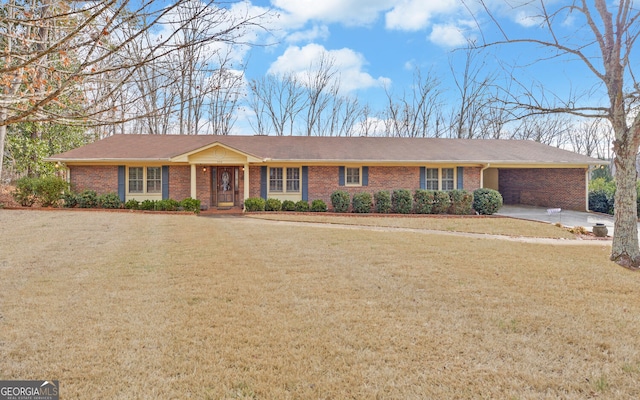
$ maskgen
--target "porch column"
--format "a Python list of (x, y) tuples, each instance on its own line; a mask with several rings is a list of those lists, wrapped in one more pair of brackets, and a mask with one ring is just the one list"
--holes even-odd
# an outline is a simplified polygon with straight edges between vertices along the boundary
[(249, 164), (245, 163), (243, 167), (244, 171), (244, 199), (245, 201), (248, 197), (249, 199), (249, 186), (250, 188), (249, 179)]
[(190, 189), (190, 193), (191, 191), (190, 197), (194, 199), (198, 198), (197, 197), (197, 188), (196, 183), (197, 175), (196, 166), (195, 164), (191, 164), (191, 170)]

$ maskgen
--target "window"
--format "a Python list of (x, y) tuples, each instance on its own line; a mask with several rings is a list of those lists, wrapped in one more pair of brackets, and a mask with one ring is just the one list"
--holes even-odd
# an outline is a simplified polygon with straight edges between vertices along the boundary
[(359, 185), (361, 184), (360, 177), (360, 168), (355, 168), (347, 167), (346, 170), (346, 185)]
[(300, 192), (300, 168), (286, 168), (286, 192)]
[(283, 192), (283, 168), (270, 168), (270, 173), (269, 190), (272, 192)]
[(147, 167), (147, 193), (161, 193), (162, 188), (161, 183), (161, 167)]
[(269, 167), (269, 191), (272, 192), (293, 193), (300, 192), (301, 178), (301, 171), (299, 167), (291, 167), (287, 168), (277, 167)]
[(129, 193), (143, 193), (144, 186), (143, 169), (142, 167), (129, 167)]
[(128, 167), (128, 193), (137, 194), (142, 194), (146, 193), (151, 194), (160, 194), (162, 191), (162, 167)]
[(436, 190), (449, 191), (455, 189), (455, 168), (425, 168), (425, 180), (424, 185), (425, 189), (430, 190)]
[(437, 168), (427, 168), (426, 170), (426, 174), (425, 189), (430, 190), (439, 190), (439, 181), (438, 172), (439, 172)]
[(455, 188), (454, 183), (454, 169), (452, 168), (443, 168), (442, 171), (442, 188), (441, 190), (447, 191), (452, 190)]

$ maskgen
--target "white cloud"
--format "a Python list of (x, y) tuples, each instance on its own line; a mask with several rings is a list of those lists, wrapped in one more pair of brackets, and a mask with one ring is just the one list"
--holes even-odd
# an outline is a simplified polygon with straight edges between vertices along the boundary
[(467, 44), (467, 40), (460, 27), (453, 24), (435, 24), (429, 37), (429, 40), (433, 43), (442, 47), (449, 48), (459, 47)]
[(324, 0), (320, 1), (316, 0), (272, 0), (272, 5), (280, 9), (289, 14), (293, 20), (304, 21), (314, 20), (321, 21), (325, 23), (340, 23), (350, 26), (366, 25), (374, 22), (378, 17), (381, 12), (390, 8), (398, 1), (396, 0)]
[(413, 0), (403, 0), (390, 11), (386, 13), (386, 27), (390, 29), (408, 31), (415, 31), (423, 29), (429, 26), (433, 18), (440, 15), (448, 15), (456, 13), (460, 10), (461, 3), (457, 0), (439, 0), (435, 1)]
[(524, 27), (528, 28), (536, 26), (539, 26), (542, 21), (540, 17), (524, 10), (520, 10), (522, 11), (517, 12), (515, 16), (515, 22)]
[(312, 28), (305, 31), (301, 31), (295, 32), (290, 35), (285, 40), (290, 43), (307, 42), (311, 42), (319, 39), (326, 40), (330, 35), (329, 28), (325, 25), (317, 26), (319, 25), (314, 25)]
[(334, 62), (334, 68), (336, 68), (340, 77), (340, 89), (343, 94), (356, 90), (383, 85), (390, 82), (389, 78), (381, 77), (375, 78), (363, 71), (366, 61), (361, 54), (347, 48), (336, 50), (327, 50), (323, 46), (316, 44), (309, 44), (303, 47), (291, 46), (269, 67), (268, 73), (273, 74), (283, 74), (292, 73), (298, 76), (303, 82), (309, 72), (324, 55)]

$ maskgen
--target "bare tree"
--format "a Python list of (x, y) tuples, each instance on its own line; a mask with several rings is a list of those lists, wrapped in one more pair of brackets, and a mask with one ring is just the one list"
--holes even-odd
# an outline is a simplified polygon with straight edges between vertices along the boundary
[(578, 123), (574, 123), (570, 128), (567, 135), (569, 143), (572, 147), (573, 151), (590, 156), (601, 158), (607, 158), (606, 153), (602, 151), (609, 143), (609, 138), (610, 126), (606, 120), (596, 119), (583, 120)]
[(423, 77), (421, 71), (416, 69), (414, 75), (410, 93), (403, 93), (402, 97), (397, 99), (385, 88), (387, 99), (386, 117), (388, 121), (387, 125), (391, 136), (410, 137), (429, 137), (438, 135), (438, 119), (442, 111), (442, 91), (439, 80), (430, 73)]
[(530, 115), (523, 117), (511, 132), (510, 139), (530, 140), (558, 147), (562, 147), (566, 140), (564, 140), (572, 126), (571, 121), (565, 116), (561, 114), (545, 114), (541, 115)]
[[(640, 11), (632, 0), (619, 0), (611, 2), (604, 0), (573, 0), (569, 2), (554, 2), (542, 0), (527, 2), (527, 6), (538, 5), (538, 15), (534, 18), (541, 23), (538, 37), (513, 37), (499, 24), (486, 3), (479, 0), (499, 30), (503, 38), (480, 47), (515, 44), (525, 45), (529, 44), (550, 51), (545, 55), (540, 55), (539, 61), (554, 61), (560, 59), (581, 63), (606, 95), (607, 102), (600, 104), (585, 101), (578, 103), (570, 96), (565, 96), (561, 106), (545, 105), (531, 91), (520, 96), (514, 94), (514, 102), (531, 113), (566, 113), (586, 117), (607, 119), (611, 125), (614, 133), (613, 148), (615, 155), (614, 161), (616, 172), (615, 176), (617, 188), (615, 195), (615, 229), (610, 259), (625, 267), (636, 270), (640, 268), (640, 250), (638, 239), (636, 196), (636, 157), (640, 143), (640, 114), (637, 110), (640, 92), (634, 69), (637, 63), (632, 62), (636, 42), (640, 33)], [(571, 18), (577, 31), (567, 35), (562, 34), (563, 24)]]
[(478, 55), (470, 45), (464, 51), (465, 60), (463, 72), (456, 71), (454, 64), (450, 59), (450, 67), (459, 99), (452, 109), (451, 118), (451, 129), (450, 136), (458, 138), (478, 138), (483, 137), (483, 125), (485, 121), (495, 121), (498, 113), (489, 118), (488, 113), (494, 106), (494, 96), (491, 90), (495, 80), (495, 74), (483, 75), (485, 69), (485, 60), (477, 59)]
[(249, 101), (249, 106), (252, 110), (256, 118), (254, 129), (259, 134), (268, 134), (272, 131), (277, 136), (292, 135), (297, 116), (306, 105), (304, 98), (304, 94), (302, 85), (294, 74), (289, 74), (280, 76), (272, 75), (267, 75), (259, 79), (251, 81), (249, 86), (252, 93), (252, 97)]
[[(233, 2), (220, 3), (209, 0), (202, 4), (208, 10), (216, 10), (208, 16), (215, 19), (212, 28), (189, 43), (177, 41), (179, 31), (190, 28), (198, 16), (192, 15), (181, 18), (174, 12), (183, 2), (170, 2), (161, 6), (151, 0), (134, 1), (122, 0), (107, 0), (70, 2), (61, 0), (10, 0), (0, 5), (0, 49), (3, 55), (0, 65), (0, 169), (7, 125), (25, 121), (52, 121), (89, 126), (107, 126), (116, 123), (123, 124), (140, 118), (137, 105), (146, 94), (135, 90), (133, 78), (141, 68), (154, 60), (174, 54), (188, 46), (207, 43), (239, 44), (247, 30), (259, 27), (264, 15), (239, 14), (232, 10)], [(170, 18), (175, 29), (139, 48), (136, 58), (131, 56), (130, 46), (141, 43), (144, 34), (167, 23)], [(196, 101), (196, 96), (190, 96), (187, 100)], [(147, 80), (155, 79), (148, 75)]]
[(321, 129), (323, 114), (331, 102), (331, 99), (336, 97), (338, 93), (340, 84), (335, 65), (335, 60), (330, 57), (327, 53), (323, 53), (318, 61), (310, 64), (309, 68), (302, 81), (307, 93), (306, 104), (305, 133), (308, 137), (316, 133), (319, 137), (323, 133)]

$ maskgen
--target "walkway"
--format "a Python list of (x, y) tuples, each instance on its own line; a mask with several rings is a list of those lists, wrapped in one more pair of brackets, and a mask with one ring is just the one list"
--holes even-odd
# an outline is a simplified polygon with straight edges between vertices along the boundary
[(581, 226), (590, 231), (596, 223), (603, 223), (608, 229), (608, 235), (612, 237), (614, 230), (614, 217), (610, 215), (588, 212), (584, 212), (569, 210), (550, 209), (538, 207), (528, 206), (504, 205), (497, 214), (515, 218), (538, 221), (553, 223), (560, 223), (564, 226), (571, 227)]

